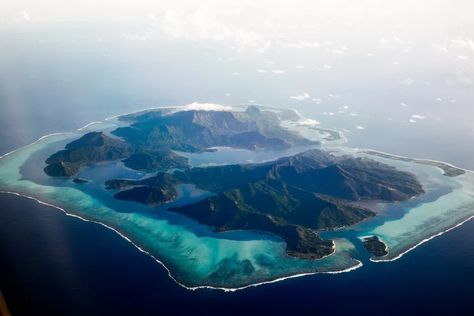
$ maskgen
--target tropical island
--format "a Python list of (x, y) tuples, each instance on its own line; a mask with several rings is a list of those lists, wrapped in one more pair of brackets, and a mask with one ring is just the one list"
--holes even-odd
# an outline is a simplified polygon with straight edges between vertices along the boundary
[(70, 215), (108, 227), (165, 266), (173, 280), (186, 288), (195, 289), (205, 287), (233, 290), (307, 274), (348, 272), (362, 266), (369, 257), (372, 262), (391, 262), (429, 240), (471, 220), (474, 215), (474, 173), (443, 162), (398, 156), (369, 149), (346, 147), (344, 134), (303, 116), (294, 110), (260, 106), (228, 106), (194, 103), (186, 106), (150, 109), (110, 118), (84, 127), (75, 132), (49, 135), (0, 158), (0, 190), (26, 196), (59, 209)]
[(362, 240), (364, 245), (368, 252), (372, 254), (375, 257), (382, 257), (388, 254), (387, 248), (386, 244), (382, 241), (376, 236), (370, 236), (368, 237), (363, 237)]
[(335, 248), (333, 240), (321, 239), (320, 232), (354, 225), (378, 214), (359, 203), (369, 201), (401, 202), (424, 193), (423, 187), (414, 175), (368, 158), (357, 158), (345, 155), (337, 156), (320, 149), (309, 149), (294, 155), (266, 162), (204, 167), (191, 167), (183, 153), (205, 152), (215, 147), (234, 147), (252, 151), (265, 150), (277, 150), (297, 146), (314, 146), (319, 143), (308, 139), (279, 126), (280, 114), (250, 106), (244, 111), (203, 111), (195, 110), (166, 113), (158, 111), (147, 111), (119, 117), (130, 126), (116, 128), (108, 134), (103, 132), (91, 132), (67, 144), (64, 149), (53, 154), (46, 159), (45, 173), (53, 177), (75, 177), (75, 183), (87, 183), (77, 175), (85, 167), (108, 161), (120, 161), (128, 168), (149, 173), (147, 177), (139, 180), (121, 179), (109, 179), (104, 183), (107, 190), (116, 191), (113, 196), (119, 200), (132, 201), (152, 207), (167, 204), (178, 199), (177, 184), (191, 184), (211, 194), (196, 202), (177, 207), (171, 207), (167, 211), (182, 214), (218, 232), (241, 230), (257, 230), (277, 235), (285, 241), (287, 255), (307, 259), (320, 259), (333, 253)]

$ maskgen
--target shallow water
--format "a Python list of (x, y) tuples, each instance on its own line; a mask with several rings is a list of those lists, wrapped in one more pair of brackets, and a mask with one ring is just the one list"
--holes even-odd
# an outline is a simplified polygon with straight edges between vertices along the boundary
[[(33, 167), (41, 164), (46, 155), (80, 134), (72, 133), (49, 136), (3, 157), (0, 161), (0, 186), (3, 191), (16, 192), (54, 205), (84, 219), (101, 223), (117, 231), (142, 250), (150, 254), (168, 269), (172, 278), (184, 286), (192, 288), (207, 286), (230, 289), (277, 280), (291, 276), (314, 273), (347, 271), (360, 266), (360, 261), (366, 257), (361, 249), (357, 236), (377, 235), (389, 246), (389, 254), (382, 259), (388, 260), (398, 257), (421, 242), (462, 222), (474, 214), (474, 179), (472, 173), (452, 178), (444, 176), (438, 168), (374, 156), (370, 157), (416, 174), (428, 193), (412, 200), (394, 205), (378, 205), (382, 213), (378, 217), (351, 228), (326, 234), (336, 238), (336, 252), (330, 256), (319, 260), (303, 260), (286, 256), (284, 243), (278, 238), (265, 233), (246, 231), (238, 231), (219, 234), (181, 215), (166, 212), (163, 208), (152, 209), (132, 203), (115, 200), (103, 187), (103, 180), (110, 178), (111, 174), (133, 178), (139, 178), (146, 175), (129, 170), (116, 163), (103, 164), (85, 170), (81, 176), (89, 177), (94, 181), (85, 185), (78, 185), (69, 180), (50, 179)], [(192, 165), (209, 165), (227, 163), (259, 162), (289, 155), (304, 149), (298, 148), (280, 152), (257, 152), (220, 148), (217, 152), (189, 155)], [(339, 140), (334, 146), (325, 142), (322, 146), (338, 155), (347, 154), (359, 156), (368, 156), (359, 150), (340, 146)], [(193, 188), (184, 186), (179, 204), (198, 199), (204, 192), (197, 194)], [(114, 123), (108, 122), (102, 127), (108, 129)], [(100, 125), (96, 124), (89, 128), (100, 129)]]

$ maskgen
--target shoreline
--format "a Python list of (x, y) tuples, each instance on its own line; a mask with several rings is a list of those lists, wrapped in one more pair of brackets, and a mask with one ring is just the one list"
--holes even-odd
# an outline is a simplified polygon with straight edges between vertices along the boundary
[(91, 122), (77, 129), (77, 131), (82, 131), (93, 125), (103, 123), (102, 121), (95, 121)]
[(2, 159), (18, 151), (29, 147), (46, 138), (52, 136), (65, 135), (69, 134), (73, 134), (73, 132), (56, 132), (54, 133), (47, 134), (43, 136), (42, 136), (33, 142), (20, 147), (16, 149), (10, 151), (0, 156), (0, 159)]
[(385, 255), (377, 257), (372, 254), (371, 252), (366, 249), (366, 250), (370, 255), (369, 261), (376, 262), (371, 260), (373, 259), (371, 258), (383, 258), (389, 255), (389, 249), (387, 244), (386, 243), (380, 236), (371, 234), (373, 235), (364, 235), (356, 237), (364, 244), (364, 248), (365, 246), (364, 242), (369, 238), (376, 237), (378, 241), (382, 243), (384, 245), (384, 249), (386, 253)]
[(38, 203), (58, 210), (64, 213), (64, 215), (79, 219), (85, 222), (94, 223), (111, 230), (117, 234), (135, 247), (136, 249), (150, 257), (162, 266), (167, 272), (169, 277), (177, 284), (183, 288), (194, 291), (195, 290), (204, 289), (221, 290), (225, 292), (232, 292), (262, 285), (275, 283), (283, 280), (306, 276), (320, 274), (337, 274), (349, 272), (357, 269), (363, 266), (363, 264), (360, 260), (352, 258), (358, 263), (356, 265), (342, 270), (328, 271), (321, 271), (301, 273), (277, 278), (271, 280), (254, 283), (239, 287), (222, 287), (206, 285), (198, 286), (187, 286), (174, 278), (169, 268), (161, 261), (152, 254), (135, 243), (128, 237), (117, 229), (104, 223), (95, 220), (91, 220), (73, 213), (68, 212), (65, 208), (46, 202), (39, 200), (38, 198), (17, 192), (0, 190), (0, 194), (9, 194), (32, 200)]
[[(458, 169), (463, 170), (466, 172), (474, 173), (474, 170), (469, 169), (456, 166), (450, 163), (432, 159), (403, 156), (389, 153), (378, 150), (372, 149), (367, 149), (355, 147), (354, 149), (366, 154), (371, 155), (373, 155), (368, 152), (372, 151), (371, 152), (382, 154), (396, 158), (407, 159), (413, 162), (423, 164), (423, 161), (427, 162), (431, 162), (441, 164), (443, 164), (450, 167)], [(435, 165), (431, 165), (432, 167), (436, 167), (444, 172), (444, 170), (438, 166)], [(386, 159), (390, 159), (392, 158), (387, 157)]]
[[(5, 191), (0, 189), (0, 193), (9, 194), (33, 200), (40, 204), (60, 210), (67, 216), (75, 217), (83, 221), (98, 224), (113, 231), (130, 243), (141, 252), (148, 255), (163, 267), (167, 272), (169, 277), (178, 285), (188, 290), (208, 289), (219, 290), (226, 292), (232, 292), (262, 285), (274, 283), (288, 279), (305, 276), (320, 274), (337, 274), (349, 272), (358, 269), (364, 265), (360, 260), (353, 258), (358, 263), (351, 267), (341, 270), (321, 272), (310, 272), (291, 275), (277, 278), (272, 280), (255, 283), (240, 287), (230, 288), (205, 285), (199, 286), (188, 286), (178, 281), (173, 277), (169, 268), (161, 261), (149, 252), (137, 245), (128, 237), (117, 229), (106, 224), (95, 220), (91, 220), (69, 212), (65, 208), (46, 202), (42, 201), (36, 197), (12, 191)], [(426, 238), (393, 258), (389, 259), (378, 259), (370, 258), (369, 260), (374, 263), (387, 262), (391, 262), (399, 259), (409, 252), (432, 239), (450, 231), (460, 226), (474, 218), (474, 214), (468, 218), (443, 231)], [(87, 124), (75, 130), (80, 132), (92, 125), (102, 123), (116, 118), (122, 116), (146, 111), (164, 109), (185, 108), (185, 106), (166, 106), (162, 107), (152, 107), (113, 116), (107, 118), (102, 121), (95, 121)], [(370, 151), (383, 154), (397, 158), (401, 158), (413, 160), (422, 160), (442, 164), (469, 172), (474, 174), (474, 171), (469, 169), (461, 168), (445, 162), (423, 158), (415, 158), (397, 155), (373, 149), (365, 149), (354, 147), (353, 149), (359, 151)], [(42, 136), (33, 142), (8, 152), (0, 156), (0, 160), (18, 151), (29, 147), (48, 137), (53, 136), (73, 134), (75, 132), (56, 132)], [(343, 138), (345, 138), (344, 133), (335, 129)], [(431, 166), (443, 170), (443, 169), (435, 165)], [(334, 254), (335, 250), (330, 255)], [(244, 106), (239, 104), (238, 106)]]
[[(65, 208), (46, 202), (40, 200), (35, 197), (23, 194), (17, 192), (0, 190), (0, 193), (5, 194), (9, 194), (36, 201), (39, 204), (47, 206), (58, 210), (62, 212), (67, 216), (79, 219), (85, 222), (94, 223), (111, 230), (130, 243), (139, 251), (149, 256), (163, 267), (166, 271), (169, 277), (177, 284), (181, 287), (191, 291), (203, 289), (221, 290), (225, 292), (233, 292), (262, 285), (274, 283), (288, 279), (320, 274), (338, 274), (350, 272), (362, 267), (364, 265), (360, 260), (353, 258), (358, 263), (351, 267), (341, 270), (317, 272), (310, 272), (302, 273), (281, 277), (275, 279), (251, 284), (240, 287), (231, 288), (212, 286), (208, 285), (196, 286), (187, 286), (174, 278), (169, 268), (161, 261), (152, 254), (135, 243), (128, 237), (115, 228), (104, 223), (97, 221), (88, 219), (67, 211)], [(424, 239), (415, 245), (409, 248), (395, 257), (390, 259), (379, 259), (369, 258), (369, 261), (376, 263), (383, 263), (396, 261), (401, 258), (406, 254), (429, 241), (461, 226), (474, 218), (474, 214), (468, 218), (443, 231)]]
[(388, 259), (382, 259), (370, 258), (369, 260), (376, 263), (388, 262), (392, 262), (397, 260), (401, 258), (406, 254), (427, 242), (448, 232), (455, 229), (455, 228), (459, 227), (474, 218), (474, 214), (466, 219), (445, 230), (435, 234), (429, 237), (424, 239), (415, 245), (409, 248), (398, 255), (396, 257)]

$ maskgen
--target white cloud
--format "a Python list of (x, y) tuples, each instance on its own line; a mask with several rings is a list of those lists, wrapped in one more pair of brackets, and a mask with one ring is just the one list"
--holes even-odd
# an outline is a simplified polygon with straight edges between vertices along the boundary
[(382, 38), (379, 42), (380, 42), (382, 48), (385, 49), (403, 53), (410, 53), (412, 49), (415, 44), (413, 41), (409, 40), (404, 40), (399, 37), (395, 35), (390, 36)]
[(270, 49), (271, 43), (270, 41), (264, 41), (259, 45), (260, 46), (256, 48), (256, 52), (262, 54), (266, 52), (266, 51)]
[(400, 104), (401, 106), (406, 108), (408, 105), (406, 103), (402, 102)]
[(31, 18), (28, 12), (26, 11), (22, 11), (22, 18), (26, 21), (30, 21), (31, 19)]
[(434, 45), (433, 44), (433, 48), (438, 50), (440, 52), (444, 53), (448, 52), (448, 48), (446, 46)]
[(362, 126), (356, 126), (356, 129), (360, 130), (364, 130), (366, 129)]
[(345, 51), (341, 49), (333, 49), (330, 51), (334, 54), (336, 54), (340, 55), (345, 53)]
[(307, 126), (313, 126), (318, 125), (321, 123), (317, 121), (312, 119), (307, 118), (303, 118), (298, 121), (298, 125)]
[(280, 46), (289, 48), (298, 49), (312, 48), (316, 48), (320, 47), (320, 46), (319, 42), (315, 41), (314, 41), (301, 40), (296, 42), (291, 42), (287, 43), (283, 42), (280, 43)]
[(305, 100), (310, 98), (311, 97), (308, 93), (304, 92), (303, 94), (294, 96), (291, 96), (288, 98), (293, 99), (299, 101)]
[(409, 119), (409, 122), (412, 123), (416, 123), (416, 120), (412, 119)]
[(309, 126), (319, 125), (321, 123), (317, 121), (316, 120), (307, 118), (302, 115), (295, 109), (291, 109), (299, 118), (298, 122), (297, 120), (298, 125)]
[(232, 75), (237, 76), (241, 74), (238, 72), (233, 72)]
[(174, 111), (174, 112), (187, 111), (195, 110), (208, 111), (231, 111), (233, 107), (218, 104), (208, 103), (202, 103), (194, 102), (192, 103), (187, 105), (181, 106), (177, 106)]
[(415, 81), (411, 78), (407, 78), (403, 80), (402, 79), (401, 84), (409, 86), (407, 85), (413, 85)]
[(244, 50), (252, 49), (260, 53), (265, 52), (270, 46), (270, 41), (266, 40), (263, 35), (254, 31), (232, 26), (228, 23), (221, 22), (218, 18), (219, 12), (214, 12), (207, 7), (203, 6), (199, 6), (193, 10), (178, 10), (169, 8), (164, 10), (159, 13), (150, 13), (149, 17), (152, 21), (154, 26), (158, 28), (166, 36), (173, 38), (195, 41), (214, 41), (223, 42), (239, 51)]
[(277, 74), (284, 74), (287, 72), (285, 70), (275, 69), (277, 70), (272, 70), (272, 73)]
[(319, 105), (320, 104), (322, 103), (322, 100), (318, 98), (312, 98), (312, 101)]
[(460, 55), (459, 54), (458, 59), (463, 60), (467, 60), (468, 58), (468, 57), (464, 55)]
[(458, 76), (457, 82), (462, 84), (469, 85), (473, 85), (474, 83), (474, 81), (470, 78), (464, 75), (461, 74), (459, 75)]
[(459, 48), (463, 49), (474, 50), (474, 40), (470, 39), (471, 38), (458, 37), (458, 38), (451, 40), (451, 47)]
[(121, 35), (123, 39), (129, 41), (146, 41), (151, 39), (153, 37), (149, 34), (141, 33), (133, 33), (127, 34), (129, 33), (125, 33)]
[(413, 118), (411, 119), (416, 119), (421, 120), (426, 118), (425, 116), (417, 114), (413, 114), (411, 117)]
[(268, 72), (264, 69), (257, 69), (257, 72), (260, 73), (265, 73)]

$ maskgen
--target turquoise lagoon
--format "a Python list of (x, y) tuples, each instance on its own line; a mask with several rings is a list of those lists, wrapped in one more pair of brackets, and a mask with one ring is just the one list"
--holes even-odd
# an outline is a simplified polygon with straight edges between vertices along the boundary
[[(283, 126), (296, 130), (307, 137), (323, 140), (321, 147), (339, 155), (350, 155), (371, 158), (394, 166), (400, 169), (415, 173), (424, 187), (426, 194), (401, 203), (392, 204), (374, 203), (368, 205), (380, 214), (376, 217), (349, 228), (323, 233), (323, 237), (335, 239), (336, 250), (332, 255), (318, 260), (304, 260), (286, 256), (284, 242), (276, 236), (256, 231), (239, 231), (216, 233), (209, 228), (178, 214), (166, 212), (166, 206), (152, 208), (114, 199), (111, 192), (104, 190), (103, 182), (112, 174), (116, 177), (141, 178), (149, 175), (126, 169), (118, 162), (100, 164), (86, 169), (80, 174), (93, 181), (85, 185), (76, 184), (69, 180), (49, 178), (42, 173), (45, 157), (68, 142), (88, 131), (97, 130), (109, 131), (119, 123), (113, 119), (92, 125), (71, 133), (48, 135), (29, 145), (0, 157), (0, 190), (27, 196), (60, 209), (70, 215), (101, 224), (115, 231), (161, 263), (169, 272), (170, 277), (184, 287), (192, 289), (208, 287), (232, 290), (279, 280), (291, 277), (317, 273), (335, 273), (352, 270), (360, 266), (368, 256), (361, 245), (360, 237), (376, 235), (386, 243), (389, 253), (377, 261), (390, 261), (398, 258), (418, 245), (474, 217), (474, 174), (470, 171), (455, 177), (448, 177), (437, 167), (371, 155), (359, 149), (344, 147), (343, 138), (332, 141), (324, 141), (328, 135), (302, 119), (302, 125), (296, 121), (282, 122)], [(293, 154), (308, 148), (293, 148), (287, 151), (276, 152), (268, 151), (253, 152), (220, 147), (216, 152), (188, 155), (192, 165), (211, 165), (229, 163), (259, 162)], [(180, 198), (172, 205), (200, 199), (209, 194), (190, 185), (181, 185)]]

